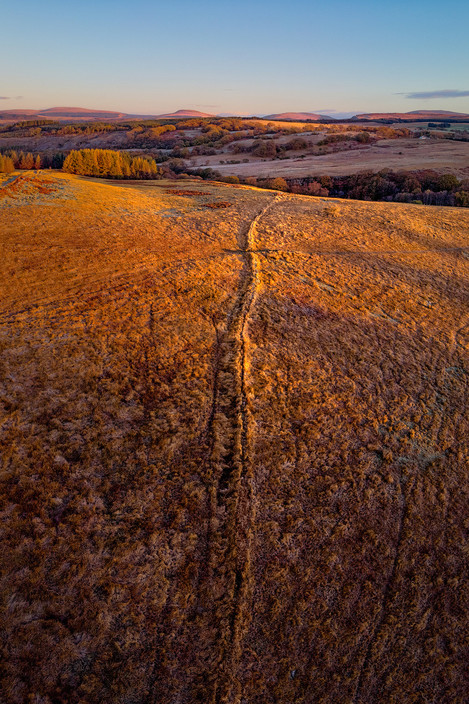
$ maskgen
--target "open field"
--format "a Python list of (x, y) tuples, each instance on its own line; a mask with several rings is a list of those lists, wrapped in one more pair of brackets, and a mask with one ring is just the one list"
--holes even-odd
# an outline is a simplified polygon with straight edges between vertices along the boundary
[(65, 174), (28, 171), (1, 176), (0, 429), (3, 548), (1, 556), (2, 704), (336, 704), (421, 703), (464, 704), (467, 694), (464, 606), (467, 597), (465, 525), (467, 500), (469, 329), (469, 210), (316, 198), (200, 181), (99, 182)]
[(294, 156), (284, 160), (266, 160), (250, 158), (249, 163), (231, 164), (220, 164), (220, 160), (226, 159), (225, 154), (208, 157), (198, 157), (194, 162), (197, 166), (208, 165), (223, 174), (231, 174), (241, 176), (268, 177), (273, 176), (294, 177), (322, 175), (346, 175), (366, 170), (379, 171), (384, 168), (397, 170), (433, 169), (441, 173), (451, 173), (461, 178), (469, 178), (469, 142), (460, 142), (429, 138), (425, 140), (407, 139), (381, 140), (372, 145), (321, 155), (308, 155), (301, 157)]
[[(435, 124), (435, 121), (428, 122), (406, 122), (404, 126), (412, 130), (424, 130), (429, 129), (429, 126), (429, 124)], [(469, 131), (469, 121), (464, 122), (451, 122), (449, 129), (452, 131)], [(392, 128), (397, 128), (402, 127), (403, 122), (396, 122), (389, 125)], [(431, 130), (436, 128), (430, 128)]]

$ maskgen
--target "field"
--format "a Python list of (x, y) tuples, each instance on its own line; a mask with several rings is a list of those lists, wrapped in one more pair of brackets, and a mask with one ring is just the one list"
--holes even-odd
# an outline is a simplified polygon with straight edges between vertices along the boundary
[(208, 165), (223, 174), (231, 174), (241, 176), (270, 177), (270, 176), (295, 177), (328, 175), (333, 176), (350, 174), (368, 170), (376, 172), (384, 168), (400, 170), (433, 169), (440, 173), (450, 173), (464, 179), (469, 177), (469, 142), (461, 142), (430, 138), (425, 140), (403, 139), (380, 140), (372, 145), (366, 145), (359, 148), (323, 154), (292, 155), (289, 159), (281, 160), (249, 159), (248, 163), (230, 164), (220, 164), (221, 160), (226, 159), (226, 154), (207, 157), (197, 157), (192, 163), (199, 167)]
[[(429, 128), (429, 125), (435, 124), (435, 121), (431, 122), (406, 122), (405, 125), (408, 128), (412, 130), (424, 130)], [(469, 122), (451, 122), (449, 130), (453, 131), (469, 131)], [(389, 125), (392, 128), (397, 128), (402, 127), (403, 122), (396, 122)]]
[(1, 243), (0, 360), (2, 554), (1, 681), (4, 704), (332, 704), (464, 704), (467, 694), (464, 603), (467, 598), (465, 525), (467, 500), (469, 329), (469, 210), (316, 198), (203, 181), (100, 182), (56, 172), (25, 172), (3, 175), (0, 185)]

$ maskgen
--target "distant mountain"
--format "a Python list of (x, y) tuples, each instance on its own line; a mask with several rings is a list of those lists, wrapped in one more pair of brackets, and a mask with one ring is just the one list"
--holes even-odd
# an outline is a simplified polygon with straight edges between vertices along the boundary
[(4, 110), (0, 111), (0, 115), (6, 115), (4, 116), (10, 115), (14, 116), (21, 115), (29, 116), (30, 115), (35, 115), (39, 112), (36, 110), (29, 109), (25, 109), (17, 108), (19, 109)]
[[(61, 106), (37, 110), (23, 108), (0, 110), (0, 123), (8, 123), (26, 120), (47, 119), (62, 122), (89, 121), (107, 121), (155, 119), (214, 118), (222, 116), (191, 109), (180, 109), (174, 112), (159, 114), (131, 114), (117, 111), (90, 109), (78, 107), (65, 107)], [(365, 121), (396, 120), (406, 121), (427, 120), (469, 120), (469, 114), (442, 110), (416, 110), (411, 112), (401, 113), (366, 113), (354, 115), (351, 119)], [(258, 116), (261, 119), (284, 121), (323, 121), (332, 122), (345, 117), (350, 117), (348, 113), (338, 114), (334, 117), (327, 115), (310, 112), (285, 112)], [(231, 116), (228, 112), (225, 116)]]
[(39, 111), (41, 116), (57, 118), (76, 118), (80, 119), (93, 117), (98, 119), (105, 118), (118, 119), (127, 115), (122, 112), (89, 109), (77, 107), (54, 107)]
[(462, 119), (464, 120), (469, 119), (469, 114), (442, 110), (416, 110), (411, 112), (401, 113), (372, 113), (355, 115), (353, 119), (362, 120), (380, 120), (387, 119), (412, 121), (419, 120), (428, 120)]
[(284, 113), (265, 115), (264, 119), (292, 121), (319, 120), (335, 120), (331, 116), (314, 113), (306, 112), (286, 112)]
[(164, 114), (153, 116), (159, 118), (165, 119), (172, 118), (191, 118), (189, 117), (198, 118), (202, 118), (215, 117), (215, 115), (195, 110), (187, 109), (181, 109), (171, 113)]
[(454, 117), (465, 116), (469, 114), (450, 111), (440, 110), (417, 110), (415, 111), (411, 111), (404, 114), (413, 115), (428, 115), (432, 116), (439, 115), (443, 115), (447, 117), (456, 116)]
[(125, 119), (128, 115), (122, 112), (91, 109), (76, 107), (54, 107), (50, 108), (37, 110), (28, 109), (0, 110), (0, 121), (24, 120), (41, 119), (50, 119), (58, 121), (79, 121), (114, 120)]
[(75, 107), (54, 107), (50, 108), (37, 110), (29, 109), (0, 110), (0, 122), (9, 122), (21, 120), (48, 119), (59, 121), (100, 121), (104, 120), (108, 121), (119, 120), (149, 119), (188, 118), (193, 117), (197, 118), (214, 117), (214, 115), (189, 109), (182, 109), (175, 112), (158, 115), (152, 114), (130, 114), (122, 112), (90, 109)]

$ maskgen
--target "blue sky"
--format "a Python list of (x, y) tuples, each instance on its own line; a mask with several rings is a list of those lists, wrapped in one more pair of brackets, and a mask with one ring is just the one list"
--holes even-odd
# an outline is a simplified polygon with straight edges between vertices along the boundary
[[(289, 110), (325, 111), (408, 111), (422, 108), (469, 111), (469, 3), (465, 0), (426, 1), (381, 0), (290, 0), (286, 2), (259, 0), (153, 0), (78, 0), (23, 0), (17, 3), (3, 0), (0, 6), (2, 22), (3, 68), (0, 78), (0, 109), (23, 107), (79, 106), (143, 113), (156, 113), (189, 107), (208, 112), (265, 113)], [(409, 94), (437, 92), (437, 97), (405, 97)], [(459, 91), (464, 94), (456, 98), (439, 91)]]

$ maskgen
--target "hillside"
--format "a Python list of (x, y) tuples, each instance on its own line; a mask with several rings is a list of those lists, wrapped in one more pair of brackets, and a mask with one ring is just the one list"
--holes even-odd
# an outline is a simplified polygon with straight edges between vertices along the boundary
[[(142, 114), (74, 107), (53, 107), (39, 110), (21, 108), (5, 110), (0, 110), (0, 123), (38, 119), (52, 119), (56, 121), (74, 122), (81, 121), (105, 121), (144, 119), (193, 118), (215, 118), (214, 114), (191, 109), (180, 109), (173, 112), (160, 114)], [(354, 115), (351, 119), (366, 122), (370, 121), (395, 120), (412, 122), (418, 120), (424, 121), (429, 120), (469, 120), (469, 114), (442, 110), (416, 110), (411, 112), (401, 113), (366, 113)], [(290, 112), (267, 114), (260, 119), (291, 122), (314, 121), (327, 121), (334, 123), (337, 119), (328, 115), (309, 112)], [(229, 116), (230, 112), (223, 115)]]
[(199, 181), (103, 183), (53, 171), (0, 175), (1, 255), (0, 285), (2, 502), (2, 701), (6, 704), (175, 704), (362, 704), (424, 702), (463, 704), (467, 693), (464, 622), (464, 526), (467, 502), (469, 319), (468, 315), (469, 211), (461, 209), (323, 199)]
[(469, 142), (460, 142), (431, 138), (422, 141), (412, 138), (404, 139), (381, 140), (357, 149), (332, 151), (319, 155), (312, 153), (293, 153), (288, 160), (278, 160), (252, 159), (235, 163), (222, 163), (224, 154), (208, 157), (199, 157), (194, 161), (197, 166), (209, 165), (222, 174), (234, 174), (240, 176), (270, 177), (275, 176), (291, 177), (320, 176), (326, 174), (331, 176), (357, 173), (367, 171), (377, 172), (384, 168), (397, 170), (432, 169), (440, 173), (451, 173), (465, 179), (469, 178)]
[(50, 119), (60, 121), (105, 120), (116, 120), (126, 118), (126, 113), (120, 112), (89, 109), (77, 107), (54, 107), (40, 110), (25, 109), (5, 110), (0, 110), (0, 120), (6, 121), (9, 120), (25, 119), (29, 120), (36, 119)]
[(20, 120), (47, 119), (58, 121), (74, 122), (81, 121), (112, 121), (130, 119), (139, 119), (143, 118), (152, 119), (195, 117), (212, 117), (211, 114), (188, 109), (179, 110), (173, 113), (169, 113), (160, 115), (145, 115), (112, 111), (98, 110), (76, 107), (55, 107), (39, 110), (27, 109), (5, 110), (0, 110), (0, 122), (8, 122)]
[(97, 110), (75, 107), (55, 107), (39, 111), (38, 115), (46, 117), (50, 117), (54, 119), (59, 118), (83, 118), (90, 119), (94, 118), (103, 119), (119, 119), (125, 117), (126, 113), (111, 111)]
[(415, 119), (426, 120), (446, 120), (450, 119), (455, 120), (469, 120), (469, 114), (442, 110), (417, 110), (404, 113), (371, 113), (359, 114), (354, 117), (354, 119), (361, 120), (379, 120), (388, 119), (397, 120), (406, 120), (410, 122), (417, 120)]
[(171, 113), (162, 114), (155, 117), (162, 118), (175, 118), (194, 117), (198, 118), (213, 117), (215, 116), (212, 114), (190, 109), (181, 109)]
[(318, 120), (328, 120), (333, 121), (333, 118), (328, 116), (315, 113), (305, 112), (287, 112), (283, 113), (266, 115), (265, 119), (285, 120), (289, 121)]
[[(257, 179), (282, 177), (290, 180), (293, 186), (305, 179), (354, 175), (360, 180), (364, 173), (384, 175), (386, 169), (396, 172), (432, 171), (439, 175), (453, 174), (460, 182), (460, 189), (469, 193), (469, 123), (452, 123), (451, 128), (431, 129), (424, 123), (365, 124), (310, 123), (287, 120), (273, 120), (211, 117), (206, 120), (182, 114), (191, 111), (182, 111), (156, 123), (143, 119), (99, 121), (85, 119), (64, 125), (53, 122), (41, 125), (24, 123), (3, 125), (0, 129), (0, 154), (13, 159), (15, 168), (28, 168), (28, 154), (44, 168), (60, 166), (69, 151), (80, 149), (107, 149), (131, 152), (133, 156), (153, 158), (161, 165), (167, 176), (177, 172), (203, 169), (202, 176), (215, 178), (234, 177)], [(420, 199), (419, 192), (434, 189), (434, 184), (428, 183), (408, 200)], [(329, 195), (347, 197), (347, 190), (339, 188)], [(438, 205), (452, 205), (456, 203), (440, 201)], [(384, 195), (396, 196), (393, 189)], [(353, 197), (361, 197), (359, 189)]]

